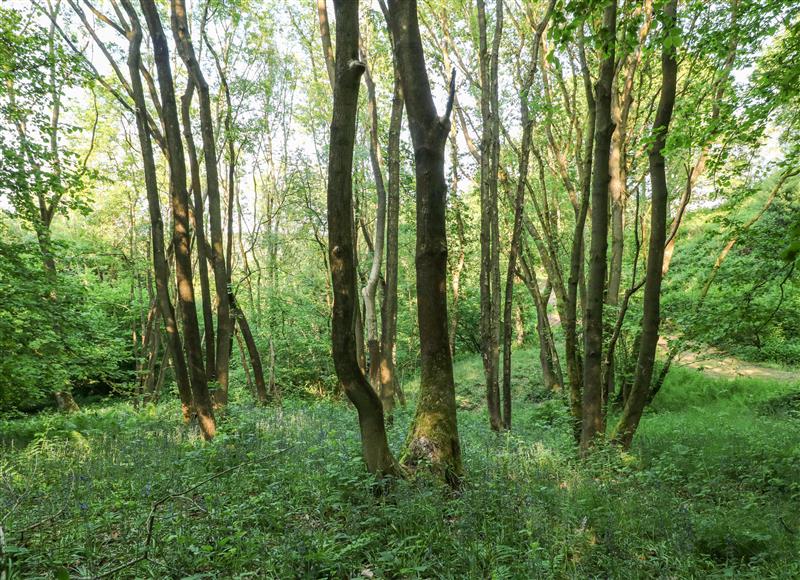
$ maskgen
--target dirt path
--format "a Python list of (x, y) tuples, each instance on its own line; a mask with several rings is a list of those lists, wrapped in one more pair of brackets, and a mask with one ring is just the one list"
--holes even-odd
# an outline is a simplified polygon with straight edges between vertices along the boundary
[[(706, 347), (703, 352), (695, 352), (685, 351), (680, 353), (673, 362), (674, 365), (697, 369), (711, 376), (722, 378), (738, 378), (742, 377), (758, 379), (786, 381), (800, 381), (800, 369), (796, 370), (779, 369), (747, 362), (712, 347)], [(555, 327), (561, 324), (561, 320), (554, 309), (554, 294), (551, 298), (551, 308), (548, 317), (551, 327)], [(668, 350), (668, 339), (673, 341), (674, 337), (660, 336), (658, 345), (661, 352), (666, 354)]]
[[(676, 358), (673, 364), (698, 369), (709, 375), (722, 378), (737, 378), (742, 377), (760, 379), (788, 381), (800, 381), (800, 371), (773, 368), (747, 362), (708, 346), (704, 352), (682, 352)], [(659, 346), (665, 353), (667, 350), (667, 340), (662, 336), (659, 341)]]

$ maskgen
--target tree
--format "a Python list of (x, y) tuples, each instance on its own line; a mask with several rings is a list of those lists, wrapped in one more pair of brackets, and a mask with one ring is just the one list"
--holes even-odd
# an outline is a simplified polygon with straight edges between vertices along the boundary
[(416, 222), (417, 226), (416, 259), (418, 320), (421, 354), (421, 371), (418, 403), (405, 454), (405, 464), (414, 467), (425, 461), (452, 485), (458, 485), (462, 470), (460, 443), (458, 433), (452, 361), (448, 338), (447, 295), (446, 182), (444, 172), (444, 150), (449, 130), (455, 87), (455, 76), (451, 77), (450, 92), (444, 114), (438, 117), (431, 92), (420, 35), (416, 0), (390, 0), (388, 7), (389, 19), (393, 37), (395, 57), (400, 75), (414, 150), (416, 182)]
[(167, 156), (170, 170), (170, 193), (173, 217), (173, 242), (175, 257), (178, 299), (184, 334), (184, 347), (186, 351), (192, 390), (192, 399), (204, 437), (211, 439), (215, 435), (216, 426), (205, 372), (192, 277), (192, 267), (188, 193), (186, 186), (186, 170), (169, 55), (168, 45), (154, 0), (140, 0), (151, 39), (161, 95), (161, 106), (168, 152)]
[(481, 254), (480, 287), (482, 356), (485, 375), (487, 405), (491, 429), (500, 431), (508, 421), (503, 418), (499, 385), (499, 338), (501, 289), (500, 284), (500, 243), (497, 194), (500, 145), (498, 81), (499, 51), (503, 27), (503, 1), (496, 1), (495, 27), (490, 50), (488, 45), (485, 0), (477, 0), (477, 9), (479, 36), (480, 92), (482, 129), (480, 147), (480, 174), (481, 220), (480, 240)]
[(642, 321), (641, 326), (642, 330), (634, 383), (613, 438), (625, 447), (629, 447), (648, 399), (659, 333), (661, 284), (663, 275), (662, 267), (666, 237), (668, 190), (666, 175), (664, 151), (666, 144), (676, 96), (678, 66), (677, 57), (677, 48), (679, 41), (679, 33), (675, 26), (677, 7), (677, 0), (669, 0), (663, 10), (662, 61), (661, 95), (653, 127), (654, 142), (649, 154), (650, 174), (652, 194), (650, 224), (650, 235)]
[[(213, 127), (213, 117), (208, 84), (197, 60), (188, 28), (185, 4), (184, 0), (171, 0), (171, 16), (173, 33), (178, 51), (189, 72), (192, 82), (197, 89), (200, 107), (200, 116), (209, 210), (209, 219), (211, 243), (210, 254), (213, 268), (217, 300), (217, 314), (216, 377), (220, 387), (215, 394), (215, 403), (222, 405), (227, 403), (229, 384), (229, 368), (234, 319), (232, 318), (229, 295), (229, 277), (223, 245), (223, 240), (216, 146)], [(231, 204), (229, 212), (234, 212)]]
[(327, 195), (328, 201), (329, 256), (334, 297), (332, 323), (333, 357), (337, 375), (347, 396), (358, 411), (363, 456), (368, 470), (378, 476), (400, 475), (399, 467), (388, 446), (382, 404), (359, 365), (355, 346), (354, 319), (358, 304), (358, 293), (356, 280), (352, 174), (359, 87), (365, 64), (359, 60), (358, 0), (336, 0), (334, 4), (335, 14), (336, 46), (333, 117), (331, 121)]
[(606, 277), (607, 255), (609, 183), (609, 153), (614, 126), (611, 116), (611, 105), (615, 59), (617, 4), (616, 0), (611, 0), (604, 10), (602, 27), (600, 31), (603, 58), (596, 88), (596, 121), (591, 197), (591, 241), (584, 338), (585, 342), (585, 359), (583, 373), (582, 423), (581, 448), (583, 452), (588, 451), (597, 436), (603, 435), (605, 430), (602, 403), (603, 306)]

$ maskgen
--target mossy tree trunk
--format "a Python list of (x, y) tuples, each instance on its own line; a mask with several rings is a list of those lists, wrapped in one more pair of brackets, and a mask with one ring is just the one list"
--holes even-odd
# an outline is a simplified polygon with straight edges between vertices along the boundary
[(389, 18), (393, 36), (395, 56), (402, 83), (415, 157), (417, 238), (416, 245), (416, 284), (421, 355), (421, 375), (417, 408), (404, 455), (406, 464), (412, 467), (425, 463), (454, 486), (458, 485), (462, 471), (461, 452), (457, 423), (454, 378), (448, 335), (447, 296), (446, 183), (444, 171), (444, 149), (450, 126), (450, 117), (455, 89), (455, 77), (451, 79), (450, 93), (444, 116), (438, 117), (432, 95), (425, 62), (415, 0), (394, 0), (389, 3)]

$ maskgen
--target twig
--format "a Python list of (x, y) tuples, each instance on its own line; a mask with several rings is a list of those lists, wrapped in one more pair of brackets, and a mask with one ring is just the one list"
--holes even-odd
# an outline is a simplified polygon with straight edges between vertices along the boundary
[(22, 541), (24, 534), (39, 527), (44, 524), (49, 522), (55, 519), (62, 514), (66, 510), (66, 506), (55, 513), (18, 531), (20, 535), (20, 541)]
[[(143, 554), (111, 569), (101, 574), (90, 577), (95, 580), (112, 576), (122, 570), (144, 561), (150, 560), (150, 551), (153, 541), (153, 535), (155, 519), (158, 508), (170, 500), (185, 496), (195, 490), (215, 479), (217, 479), (253, 462), (255, 459), (249, 459), (210, 476), (191, 486), (181, 491), (166, 495), (153, 502), (146, 521), (146, 533)], [(261, 461), (275, 457), (284, 453), (294, 447), (294, 445), (285, 448), (259, 459)]]

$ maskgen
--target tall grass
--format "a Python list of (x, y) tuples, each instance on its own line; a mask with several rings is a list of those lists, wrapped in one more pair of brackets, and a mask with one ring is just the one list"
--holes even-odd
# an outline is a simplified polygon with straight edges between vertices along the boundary
[[(695, 371), (676, 369), (646, 417), (631, 454), (602, 449), (588, 463), (576, 459), (563, 400), (542, 391), (532, 352), (520, 351), (515, 358), (515, 430), (501, 435), (490, 433), (483, 406), (481, 362), (470, 358), (457, 365), (459, 421), (467, 473), (465, 488), (455, 497), (426, 477), (400, 482), (378, 496), (360, 461), (355, 412), (341, 401), (288, 400), (282, 408), (254, 409), (243, 396), (222, 419), (219, 438), (205, 445), (192, 429), (180, 425), (174, 404), (137, 410), (124, 403), (111, 403), (70, 416), (45, 415), (0, 425), (0, 516), (5, 534), (4, 564), (12, 577), (92, 577), (141, 555), (151, 503), (231, 467), (240, 466), (188, 494), (165, 501), (154, 519), (151, 557), (119, 571), (116, 577), (254, 577), (503, 578), (800, 577), (800, 422), (790, 407), (799, 385), (708, 378)], [(413, 412), (410, 407), (399, 411), (390, 433), (392, 447), (400, 449)], [(414, 384), (406, 386), (413, 399)]]

